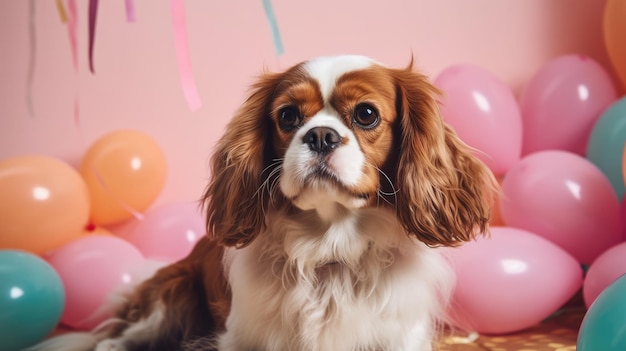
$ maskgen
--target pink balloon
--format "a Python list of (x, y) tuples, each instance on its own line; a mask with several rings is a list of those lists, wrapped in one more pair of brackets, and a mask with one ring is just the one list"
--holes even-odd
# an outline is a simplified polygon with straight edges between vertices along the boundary
[(602, 291), (621, 276), (626, 274), (626, 241), (611, 248), (599, 256), (591, 265), (586, 275), (583, 287), (583, 295), (585, 303), (588, 308), (599, 295)]
[(522, 133), (522, 127), (521, 114), (516, 100), (510, 88), (489, 72), (477, 66), (464, 64), (452, 66), (441, 72), (434, 82), (445, 93), (441, 108), (444, 119), (452, 126), (463, 141), (479, 151), (475, 154), (497, 175), (503, 175), (521, 157)]
[(93, 328), (111, 315), (107, 313), (100, 313), (100, 309), (105, 303), (110, 295), (120, 289), (127, 288), (137, 283), (133, 271), (142, 264), (144, 260), (142, 254), (131, 244), (117, 237), (106, 235), (88, 235), (74, 241), (58, 249), (49, 256), (48, 260), (60, 275), (66, 291), (66, 305), (61, 319), (62, 323), (74, 328), (88, 330)]
[(620, 215), (621, 213), (622, 223), (622, 239), (623, 237), (625, 241), (626, 239), (626, 197), (625, 195), (622, 199), (622, 203), (620, 206), (621, 210)]
[(457, 276), (457, 281), (449, 313), (455, 325), (462, 329), (488, 334), (503, 334), (518, 331), (534, 325), (552, 314), (573, 296), (579, 289), (582, 283), (582, 269), (573, 257), (549, 241), (537, 235), (518, 229), (503, 227), (492, 227), (491, 238), (482, 238), (465, 244), (459, 248), (449, 250), (451, 261)]
[(159, 206), (146, 212), (142, 220), (133, 220), (131, 230), (123, 237), (133, 244), (142, 252), (145, 257), (170, 262), (176, 261), (185, 257), (190, 253), (196, 243), (206, 232), (206, 227), (198, 202), (191, 203), (176, 203)]
[(611, 78), (604, 68), (591, 58), (581, 55), (569, 55), (556, 58), (548, 63), (536, 73), (523, 92), (520, 101), (520, 105), (523, 118), (523, 155), (542, 150), (555, 149), (568, 151), (584, 155), (588, 139), (595, 123), (606, 108), (617, 99), (617, 94), (612, 82)]
[(617, 196), (608, 180), (598, 168), (587, 160), (573, 153), (562, 151), (542, 151), (527, 156), (512, 168), (503, 180), (502, 187), (503, 194), (500, 203), (500, 210), (505, 223), (510, 226), (524, 229), (542, 236), (563, 248), (584, 264), (589, 264), (604, 251), (623, 240), (622, 227), (620, 217), (620, 207)]

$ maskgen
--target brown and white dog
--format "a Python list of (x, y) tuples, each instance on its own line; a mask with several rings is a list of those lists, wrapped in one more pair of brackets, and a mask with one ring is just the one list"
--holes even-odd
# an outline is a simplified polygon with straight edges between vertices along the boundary
[(117, 311), (116, 316), (96, 332), (68, 334), (37, 346), (35, 350), (82, 351), (168, 351), (179, 350), (262, 351), (381, 350), (430, 351), (455, 278), (437, 246), (456, 246), (486, 231), (494, 186), (493, 175), (443, 121), (438, 108), (439, 91), (424, 76), (407, 69), (390, 69), (364, 56), (321, 57), (303, 62), (281, 73), (266, 73), (254, 84), (252, 92), (228, 126), (212, 159), (212, 178), (205, 194), (208, 234), (187, 258), (158, 271), (152, 278), (142, 283)]

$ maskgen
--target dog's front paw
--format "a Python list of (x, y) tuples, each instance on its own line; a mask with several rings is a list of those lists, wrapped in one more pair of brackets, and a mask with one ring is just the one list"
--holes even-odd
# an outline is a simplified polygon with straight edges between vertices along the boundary
[(99, 342), (96, 346), (96, 347), (94, 351), (126, 351), (126, 348), (125, 348), (120, 340), (111, 339), (107, 339)]

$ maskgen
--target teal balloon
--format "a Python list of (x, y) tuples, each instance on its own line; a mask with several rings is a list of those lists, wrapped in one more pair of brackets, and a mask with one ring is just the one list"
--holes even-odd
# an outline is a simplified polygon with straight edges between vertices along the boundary
[(62, 282), (56, 271), (45, 261), (37, 256), (26, 252), (10, 250), (0, 250), (0, 350), (7, 351), (18, 351), (42, 341), (55, 327), (59, 321), (64, 307), (65, 295)]
[(617, 280), (603, 291), (592, 304), (584, 317), (579, 333), (576, 350), (581, 351), (626, 351), (626, 275), (623, 275)]
[(594, 126), (587, 147), (587, 158), (599, 168), (608, 178), (617, 194), (619, 199), (623, 198), (625, 190), (624, 180), (622, 173), (622, 155), (626, 141), (626, 97), (612, 104), (601, 116)]

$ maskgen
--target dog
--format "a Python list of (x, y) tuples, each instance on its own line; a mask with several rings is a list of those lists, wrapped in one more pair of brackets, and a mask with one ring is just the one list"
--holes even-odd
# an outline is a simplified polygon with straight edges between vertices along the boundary
[(226, 128), (211, 160), (212, 176), (203, 198), (206, 212), (208, 233), (186, 258), (163, 268), (136, 288), (111, 319), (93, 332), (68, 334), (34, 347), (38, 351), (171, 351), (178, 350), (267, 351), (281, 350), (300, 351), (338, 350), (343, 351), (429, 351), (434, 348), (455, 278), (440, 247), (455, 247), (486, 232), (496, 182), (491, 172), (445, 123), (439, 111), (440, 91), (423, 75), (413, 70), (413, 58), (407, 68), (394, 69), (363, 56), (332, 56), (308, 60), (279, 73), (264, 73), (252, 87), (251, 93)]

